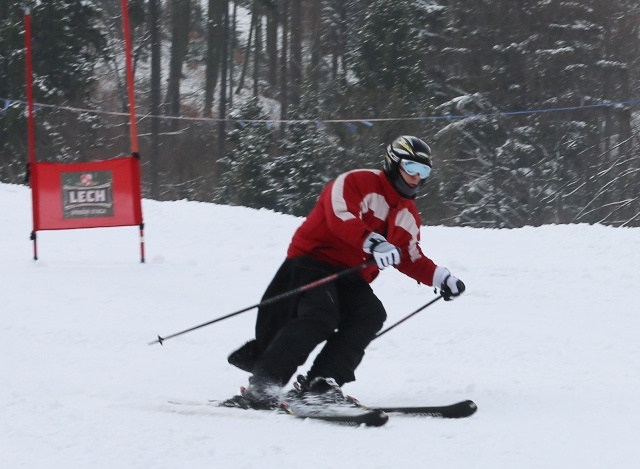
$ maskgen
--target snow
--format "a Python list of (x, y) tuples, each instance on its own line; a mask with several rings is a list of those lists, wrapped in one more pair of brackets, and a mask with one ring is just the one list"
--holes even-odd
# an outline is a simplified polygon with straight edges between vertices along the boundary
[[(582, 225), (531, 227), (514, 230), (423, 227), (423, 249), (465, 281), (469, 291), (452, 303), (438, 302), (371, 344), (358, 373), (358, 381), (345, 386), (345, 391), (370, 404), (442, 404), (472, 398), (480, 411), (468, 420), (451, 421), (395, 416), (382, 428), (352, 428), (251, 411), (170, 405), (169, 399), (202, 400), (232, 396), (248, 375), (226, 364), (227, 354), (252, 337), (255, 310), (155, 345), (147, 345), (159, 335), (166, 336), (257, 303), (280, 262), (299, 219), (267, 211), (183, 201), (169, 202), (144, 201), (147, 263), (140, 264), (137, 227), (39, 232), (39, 261), (32, 261), (30, 191), (22, 186), (0, 184), (0, 274), (3, 296), (0, 329), (0, 451), (5, 468), (272, 468), (570, 468), (637, 468), (637, 436), (640, 432), (639, 299), (640, 229)], [(372, 284), (389, 311), (387, 327), (433, 298), (432, 290), (388, 269)]]

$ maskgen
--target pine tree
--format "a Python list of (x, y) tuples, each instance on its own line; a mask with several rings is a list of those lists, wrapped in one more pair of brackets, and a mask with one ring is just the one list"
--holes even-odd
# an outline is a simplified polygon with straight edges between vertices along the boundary
[(429, 57), (436, 49), (442, 25), (438, 25), (441, 8), (436, 1), (427, 2), (408, 0), (375, 0), (367, 9), (363, 27), (356, 35), (357, 46), (353, 54), (354, 64), (354, 71), (362, 87), (378, 91), (400, 90), (407, 93), (427, 91), (433, 83), (429, 61)]
[(256, 208), (273, 208), (277, 202), (277, 187), (273, 176), (275, 163), (272, 156), (274, 145), (274, 136), (270, 125), (267, 121), (268, 117), (263, 110), (258, 98), (251, 98), (240, 107), (236, 117), (235, 128), (228, 133), (228, 147), (226, 155), (217, 162), (221, 172), (214, 198), (215, 202), (226, 204), (239, 205)]
[(345, 149), (359, 166), (371, 167), (372, 161), (380, 162), (384, 147), (399, 135), (408, 134), (417, 135), (430, 142), (431, 131), (419, 118), (433, 114), (434, 108), (446, 98), (446, 84), (439, 53), (446, 41), (446, 8), (437, 1), (398, 0), (376, 0), (362, 5), (362, 17), (354, 19), (360, 27), (349, 28), (354, 31), (349, 41), (350, 49), (347, 58), (351, 73), (350, 79), (332, 88), (340, 90), (331, 102), (331, 107), (337, 117), (348, 119), (363, 116), (374, 119), (389, 119), (367, 127), (367, 121), (351, 123), (334, 129)]
[(313, 206), (323, 187), (332, 179), (339, 174), (344, 166), (343, 157), (344, 152), (330, 136), (325, 125), (316, 121), (305, 121), (306, 116), (313, 118), (319, 111), (316, 106), (319, 99), (312, 92), (303, 96), (302, 103), (296, 111), (296, 119), (303, 122), (290, 123), (286, 139), (282, 144), (277, 166), (277, 179), (281, 184), (277, 191), (278, 195), (277, 210), (299, 216), (306, 215)]
[[(90, 0), (52, 0), (33, 4), (31, 11), (34, 88), (34, 98), (36, 102), (48, 104), (82, 104), (89, 98), (95, 82), (94, 68), (100, 57), (105, 40), (97, 25), (101, 11), (95, 2)], [(14, 102), (0, 114), (0, 178), (12, 182), (20, 182), (26, 162), (24, 158), (26, 127), (24, 107), (17, 102), (25, 100), (24, 11), (20, 2), (6, 2), (0, 10), (0, 97)], [(96, 120), (93, 116), (67, 116), (45, 109), (40, 109), (37, 118), (38, 155), (44, 159), (61, 159), (82, 153), (82, 148), (90, 147)], [(80, 150), (72, 150), (79, 143)]]
[[(439, 132), (439, 145), (442, 149), (448, 176), (445, 197), (455, 209), (447, 215), (457, 223), (505, 227), (568, 221), (575, 217), (581, 204), (593, 197), (603, 182), (596, 177), (610, 157), (604, 144), (612, 139), (613, 124), (605, 131), (601, 110), (591, 109), (498, 117), (499, 113), (536, 109), (540, 110), (584, 105), (603, 102), (602, 84), (613, 71), (602, 68), (607, 21), (615, 14), (596, 10), (597, 1), (553, 3), (533, 0), (517, 5), (507, 0), (489, 0), (484, 9), (462, 10), (460, 4), (452, 15), (455, 19), (454, 40), (447, 51), (452, 63), (449, 72), (459, 94), (440, 108), (442, 114), (475, 116), (467, 119), (454, 120)], [(624, 60), (610, 60), (617, 53), (611, 50), (607, 61), (624, 70)], [(624, 114), (619, 114), (618, 128), (625, 129)], [(599, 218), (585, 216), (582, 221), (595, 221)], [(465, 69), (458, 68), (457, 63), (465, 63)]]

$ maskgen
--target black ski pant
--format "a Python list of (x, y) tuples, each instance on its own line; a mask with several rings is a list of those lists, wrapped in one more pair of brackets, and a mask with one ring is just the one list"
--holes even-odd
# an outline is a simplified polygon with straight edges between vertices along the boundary
[[(252, 371), (255, 377), (263, 377), (285, 385), (318, 345), (326, 342), (315, 359), (306, 377), (311, 380), (316, 377), (334, 378), (339, 385), (356, 380), (354, 372), (364, 356), (366, 348), (382, 327), (386, 317), (386, 311), (368, 283), (359, 274), (354, 273), (308, 290), (290, 299), (259, 308), (257, 317), (255, 350), (257, 359)], [(338, 272), (342, 269), (309, 257), (299, 257), (284, 261), (264, 294), (263, 300)]]

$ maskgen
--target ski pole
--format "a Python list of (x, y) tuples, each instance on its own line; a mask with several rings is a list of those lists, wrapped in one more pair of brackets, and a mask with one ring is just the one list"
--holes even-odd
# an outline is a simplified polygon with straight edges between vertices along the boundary
[(163, 337), (159, 335), (157, 339), (147, 345), (151, 345), (158, 343), (162, 345), (165, 340), (190, 332), (195, 330), (235, 316), (253, 309), (269, 305), (298, 294), (333, 281), (339, 278), (356, 272), (375, 263), (375, 259), (370, 260), (361, 264), (330, 275), (293, 289), (270, 298), (266, 299), (261, 302), (207, 322), (176, 333)]
[(374, 340), (378, 338), (409, 319), (437, 301), (443, 298), (441, 294), (435, 298), (427, 303), (408, 315), (389, 327), (380, 332), (375, 336)]

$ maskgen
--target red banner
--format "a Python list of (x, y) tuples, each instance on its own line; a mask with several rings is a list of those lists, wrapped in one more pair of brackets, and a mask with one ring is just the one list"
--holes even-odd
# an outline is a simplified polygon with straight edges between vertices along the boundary
[(66, 164), (41, 162), (31, 163), (31, 181), (33, 200), (34, 231), (68, 229), (141, 225), (142, 219), (139, 160), (133, 156), (95, 162)]

